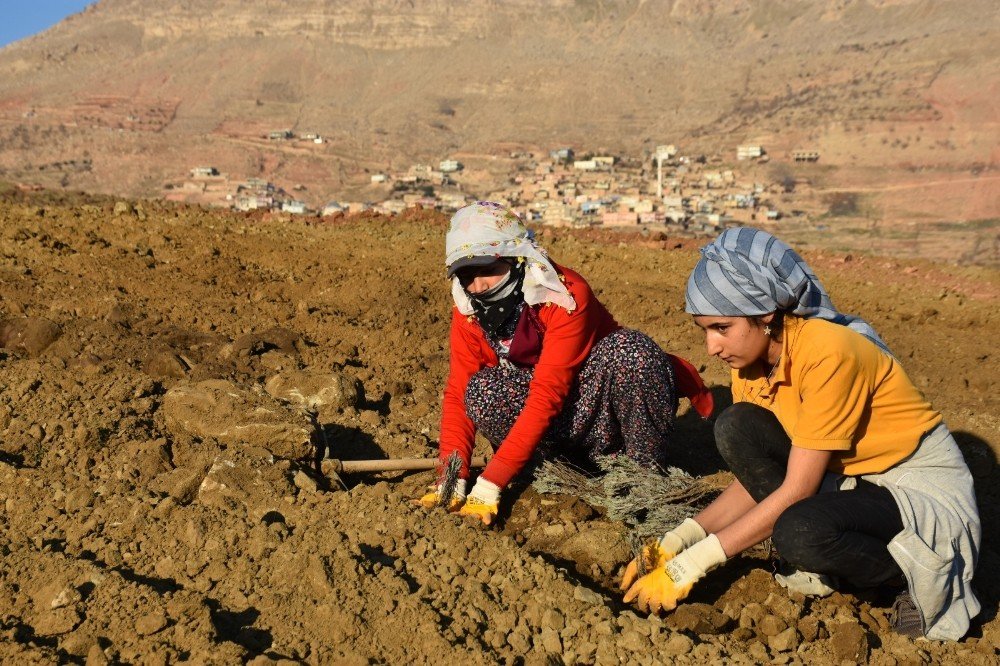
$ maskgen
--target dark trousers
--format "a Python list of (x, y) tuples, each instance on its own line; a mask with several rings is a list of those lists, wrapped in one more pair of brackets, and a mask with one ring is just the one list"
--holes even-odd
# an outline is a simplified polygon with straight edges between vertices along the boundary
[[(780, 515), (775, 525), (772, 540), (781, 557), (800, 570), (835, 576), (857, 587), (874, 587), (900, 577), (902, 572), (887, 550), (887, 545), (903, 528), (900, 512), (890, 491), (858, 478), (857, 489), (819, 493), (793, 504)], [(790, 439), (772, 412), (751, 403), (738, 402), (719, 414), (714, 430), (718, 449), (737, 478), (753, 498), (759, 502), (776, 490), (785, 478), (791, 445)]]

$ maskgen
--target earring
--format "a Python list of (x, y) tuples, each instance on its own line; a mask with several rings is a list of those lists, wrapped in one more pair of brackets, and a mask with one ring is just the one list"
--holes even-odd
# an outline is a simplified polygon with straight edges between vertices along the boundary
[(770, 326), (769, 325), (765, 325), (763, 329), (764, 334), (767, 336), (771, 336), (772, 332), (772, 330)]

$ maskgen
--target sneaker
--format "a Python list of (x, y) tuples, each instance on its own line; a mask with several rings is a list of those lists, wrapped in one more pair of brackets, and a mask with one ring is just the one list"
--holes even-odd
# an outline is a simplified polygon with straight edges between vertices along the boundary
[(919, 638), (924, 636), (923, 619), (912, 598), (908, 591), (898, 595), (891, 608), (890, 623), (896, 633), (912, 638)]
[(798, 592), (806, 596), (822, 598), (828, 596), (834, 592), (835, 579), (831, 576), (798, 570), (790, 570), (783, 573), (775, 573), (775, 580), (783, 587), (792, 592)]

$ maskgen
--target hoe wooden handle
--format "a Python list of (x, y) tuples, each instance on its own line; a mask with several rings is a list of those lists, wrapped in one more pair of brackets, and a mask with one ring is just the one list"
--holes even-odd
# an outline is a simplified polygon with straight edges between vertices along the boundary
[[(440, 463), (439, 459), (425, 458), (406, 458), (405, 459), (351, 460), (326, 459), (321, 462), (321, 469), (324, 474), (332, 474), (367, 472), (431, 470), (437, 468)], [(487, 461), (484, 456), (472, 457), (470, 466), (476, 468), (484, 467)]]

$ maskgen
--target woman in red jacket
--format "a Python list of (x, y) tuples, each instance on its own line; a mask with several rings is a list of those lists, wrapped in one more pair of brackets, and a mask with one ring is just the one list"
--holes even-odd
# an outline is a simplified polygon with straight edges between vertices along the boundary
[[(495, 518), (501, 490), (523, 469), (543, 440), (558, 452), (593, 457), (622, 452), (644, 465), (663, 465), (680, 395), (688, 397), (702, 416), (709, 416), (713, 403), (695, 368), (680, 358), (666, 354), (645, 334), (621, 327), (597, 299), (585, 280), (575, 272), (552, 262), (512, 211), (494, 202), (478, 202), (456, 211), (446, 241), (446, 263), (455, 304), (450, 332), (450, 370), (444, 394), (439, 454), (442, 461), (457, 451), (463, 463), (454, 497), (461, 514), (476, 516), (489, 526)], [(489, 438), (496, 452), (466, 498), (465, 489), (476, 430)], [(419, 500), (426, 507), (437, 505), (439, 485)]]

